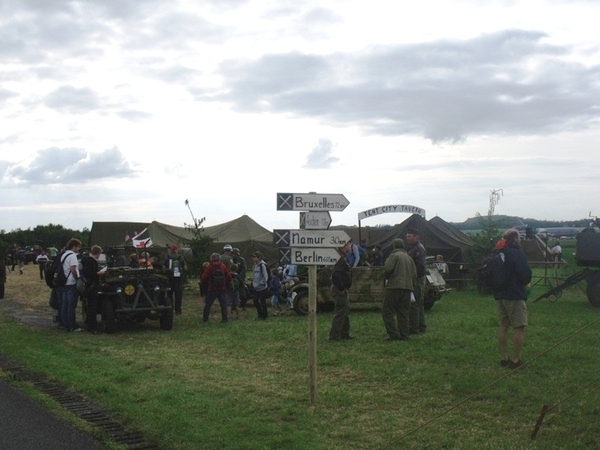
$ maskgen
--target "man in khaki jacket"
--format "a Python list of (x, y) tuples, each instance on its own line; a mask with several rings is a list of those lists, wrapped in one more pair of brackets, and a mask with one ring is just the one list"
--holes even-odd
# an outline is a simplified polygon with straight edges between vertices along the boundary
[(386, 280), (386, 285), (382, 309), (382, 317), (388, 336), (385, 340), (389, 341), (406, 340), (409, 338), (409, 315), (411, 299), (417, 282), (417, 275), (416, 266), (413, 260), (404, 249), (404, 241), (401, 239), (394, 239), (392, 244), (394, 249), (387, 259), (384, 266), (384, 276)]

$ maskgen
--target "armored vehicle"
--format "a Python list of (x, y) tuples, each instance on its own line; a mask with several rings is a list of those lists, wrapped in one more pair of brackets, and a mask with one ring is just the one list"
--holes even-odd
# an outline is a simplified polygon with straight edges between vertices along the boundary
[[(99, 325), (100, 329), (107, 333), (113, 333), (117, 323), (142, 323), (147, 319), (159, 321), (160, 328), (164, 330), (171, 330), (173, 325), (173, 309), (171, 301), (167, 294), (170, 289), (168, 274), (169, 269), (144, 267), (136, 268), (119, 266), (115, 267), (110, 267), (111, 258), (109, 256), (109, 266), (101, 280), (98, 295), (98, 308), (97, 313), (102, 316)], [(86, 309), (85, 300), (82, 307), (85, 321)]]
[[(349, 292), (350, 305), (363, 304), (381, 305), (384, 294), (384, 267), (360, 266), (352, 269), (353, 282)], [(443, 278), (436, 266), (432, 258), (428, 258), (427, 264), (426, 283), (424, 298), (424, 305), (427, 310), (431, 309), (436, 301), (440, 299), (444, 293), (449, 291)], [(334, 304), (332, 294), (330, 289), (331, 283), (332, 266), (327, 266), (317, 271), (317, 304), (318, 310), (332, 309)], [(305, 281), (295, 285), (291, 288), (290, 293), (293, 299), (293, 307), (297, 314), (305, 316), (308, 312), (309, 284)]]

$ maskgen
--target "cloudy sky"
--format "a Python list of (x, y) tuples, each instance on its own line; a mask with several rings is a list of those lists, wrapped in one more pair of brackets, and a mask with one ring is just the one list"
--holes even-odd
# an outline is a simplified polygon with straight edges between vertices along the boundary
[[(186, 199), (196, 217), (205, 217), (207, 227), (247, 214), (269, 229), (298, 228), (298, 212), (276, 211), (276, 193), (343, 193), (350, 203), (344, 212), (332, 212), (333, 224), (357, 225), (359, 212), (382, 205), (412, 204), (454, 223), (487, 211), (490, 190), (503, 189), (495, 213), (540, 219), (571, 220), (599, 214), (600, 72), (599, 3), (595, 0), (422, 0), (414, 3), (383, 0), (172, 0), (0, 0), (0, 228), (7, 231), (52, 223), (75, 229), (90, 228), (94, 221), (157, 221), (180, 226), (192, 222)], [(363, 220), (363, 226), (403, 222), (407, 214), (389, 214)]]

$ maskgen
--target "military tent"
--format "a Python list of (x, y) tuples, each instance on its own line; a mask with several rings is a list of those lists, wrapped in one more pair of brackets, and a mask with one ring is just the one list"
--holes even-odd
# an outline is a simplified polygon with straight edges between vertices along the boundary
[[(189, 229), (154, 221), (149, 223), (137, 222), (94, 222), (90, 234), (89, 245), (99, 245), (104, 248), (122, 246), (127, 242), (126, 237), (132, 238), (138, 233), (140, 240), (151, 239), (152, 248), (164, 248), (172, 244), (177, 244), (183, 247), (193, 239), (193, 234)], [(238, 218), (228, 222), (204, 228), (204, 233), (215, 240), (210, 248), (211, 252), (221, 253), (224, 245), (229, 244), (240, 249), (241, 254), (247, 261), (248, 266), (251, 266), (251, 253), (257, 250), (261, 252), (269, 263), (277, 262), (278, 258), (278, 250), (273, 244), (273, 237), (272, 232), (263, 227), (246, 214)]]
[(449, 263), (450, 273), (450, 278), (459, 278), (458, 270), (458, 266), (463, 263), (470, 261), (470, 249), (473, 244), (473, 240), (460, 231), (438, 217), (432, 219), (428, 221), (419, 215), (413, 214), (400, 224), (395, 226), (388, 232), (370, 242), (370, 245), (380, 244), (385, 257), (392, 251), (392, 241), (396, 238), (400, 238), (404, 239), (406, 244), (406, 234), (409, 229), (414, 229), (418, 231), (421, 243), (424, 245), (428, 256), (442, 255), (447, 263)]

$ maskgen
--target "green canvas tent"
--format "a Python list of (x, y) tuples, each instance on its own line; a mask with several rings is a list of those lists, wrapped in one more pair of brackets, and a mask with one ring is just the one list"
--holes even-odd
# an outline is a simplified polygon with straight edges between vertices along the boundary
[[(90, 234), (89, 245), (99, 245), (103, 248), (121, 246), (125, 244), (127, 235), (131, 238), (136, 234), (140, 233), (140, 239), (151, 239), (152, 248), (165, 248), (172, 244), (177, 244), (184, 248), (193, 237), (192, 232), (184, 227), (175, 226), (155, 221), (149, 223), (137, 222), (94, 222)], [(221, 253), (224, 245), (229, 244), (240, 249), (241, 253), (250, 268), (252, 264), (251, 253), (257, 250), (261, 252), (269, 263), (274, 263), (278, 261), (278, 249), (274, 246), (272, 232), (263, 227), (246, 214), (234, 220), (213, 226), (204, 228), (205, 235), (212, 237), (214, 241), (210, 248), (211, 252)]]

